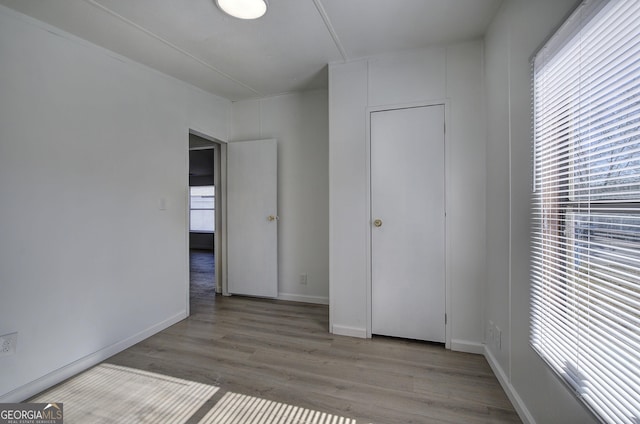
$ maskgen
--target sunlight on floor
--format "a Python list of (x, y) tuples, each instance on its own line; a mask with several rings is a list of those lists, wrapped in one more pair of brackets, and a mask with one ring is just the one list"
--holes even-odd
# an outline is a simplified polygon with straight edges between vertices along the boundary
[[(30, 402), (54, 402), (64, 404), (65, 423), (114, 423), (169, 422), (177, 424), (184, 424), (214, 396), (220, 388), (214, 386), (126, 367), (103, 363), (72, 378), (31, 399)], [(356, 420), (322, 412), (232, 392), (224, 394), (199, 422), (201, 424), (356, 424)]]
[(101, 364), (84, 372), (30, 400), (32, 402), (55, 402), (64, 404), (65, 423), (118, 423), (161, 422), (184, 423), (197, 411), (218, 391), (217, 387), (135, 369), (108, 364)]
[(285, 424), (356, 424), (355, 420), (321, 412), (245, 395), (229, 392), (224, 395), (202, 420), (198, 424), (268, 424), (272, 423)]

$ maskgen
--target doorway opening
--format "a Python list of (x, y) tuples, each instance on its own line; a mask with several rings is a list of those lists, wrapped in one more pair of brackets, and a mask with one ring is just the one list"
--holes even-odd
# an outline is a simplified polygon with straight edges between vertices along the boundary
[(190, 132), (189, 137), (189, 199), (188, 203), (189, 215), (189, 232), (188, 236), (189, 250), (189, 308), (190, 314), (213, 307), (216, 294), (221, 292), (220, 263), (219, 246), (221, 224), (220, 201), (221, 196), (217, 196), (220, 186), (220, 144)]

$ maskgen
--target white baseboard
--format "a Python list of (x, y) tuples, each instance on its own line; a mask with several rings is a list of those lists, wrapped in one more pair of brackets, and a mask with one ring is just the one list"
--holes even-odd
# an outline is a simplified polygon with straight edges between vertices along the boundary
[(278, 293), (278, 299), (281, 300), (298, 302), (307, 303), (327, 305), (329, 304), (329, 298), (320, 296), (311, 296), (294, 294), (286, 293)]
[(353, 327), (336, 325), (334, 324), (331, 329), (331, 333), (337, 335), (353, 337), (362, 338), (367, 338), (367, 333), (366, 329), (362, 328), (357, 328)]
[(188, 317), (185, 312), (181, 312), (132, 336), (104, 348), (98, 351), (77, 360), (63, 367), (49, 373), (31, 382), (17, 388), (1, 396), (0, 397), (0, 403), (14, 403), (21, 402), (93, 366), (151, 336), (180, 321)]
[(524, 424), (537, 424), (523, 401), (515, 389), (511, 384), (506, 374), (498, 362), (489, 349), (484, 345), (484, 355), (497, 378), (517, 412)]
[(451, 339), (451, 350), (461, 352), (470, 353), (483, 355), (485, 352), (485, 347), (482, 343), (466, 341), (467, 340)]

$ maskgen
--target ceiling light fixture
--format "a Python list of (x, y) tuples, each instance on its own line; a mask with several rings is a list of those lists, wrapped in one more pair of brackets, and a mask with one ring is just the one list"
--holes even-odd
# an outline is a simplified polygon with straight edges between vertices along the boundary
[(216, 0), (216, 3), (221, 10), (230, 16), (241, 19), (256, 19), (261, 17), (266, 13), (268, 5), (266, 0)]

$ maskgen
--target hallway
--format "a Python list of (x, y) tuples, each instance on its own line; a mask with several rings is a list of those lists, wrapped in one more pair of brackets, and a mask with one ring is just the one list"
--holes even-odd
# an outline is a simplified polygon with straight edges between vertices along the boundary
[(195, 309), (202, 307), (212, 306), (215, 295), (215, 287), (216, 283), (215, 278), (215, 257), (212, 251), (192, 249), (190, 252), (190, 308), (192, 315)]

